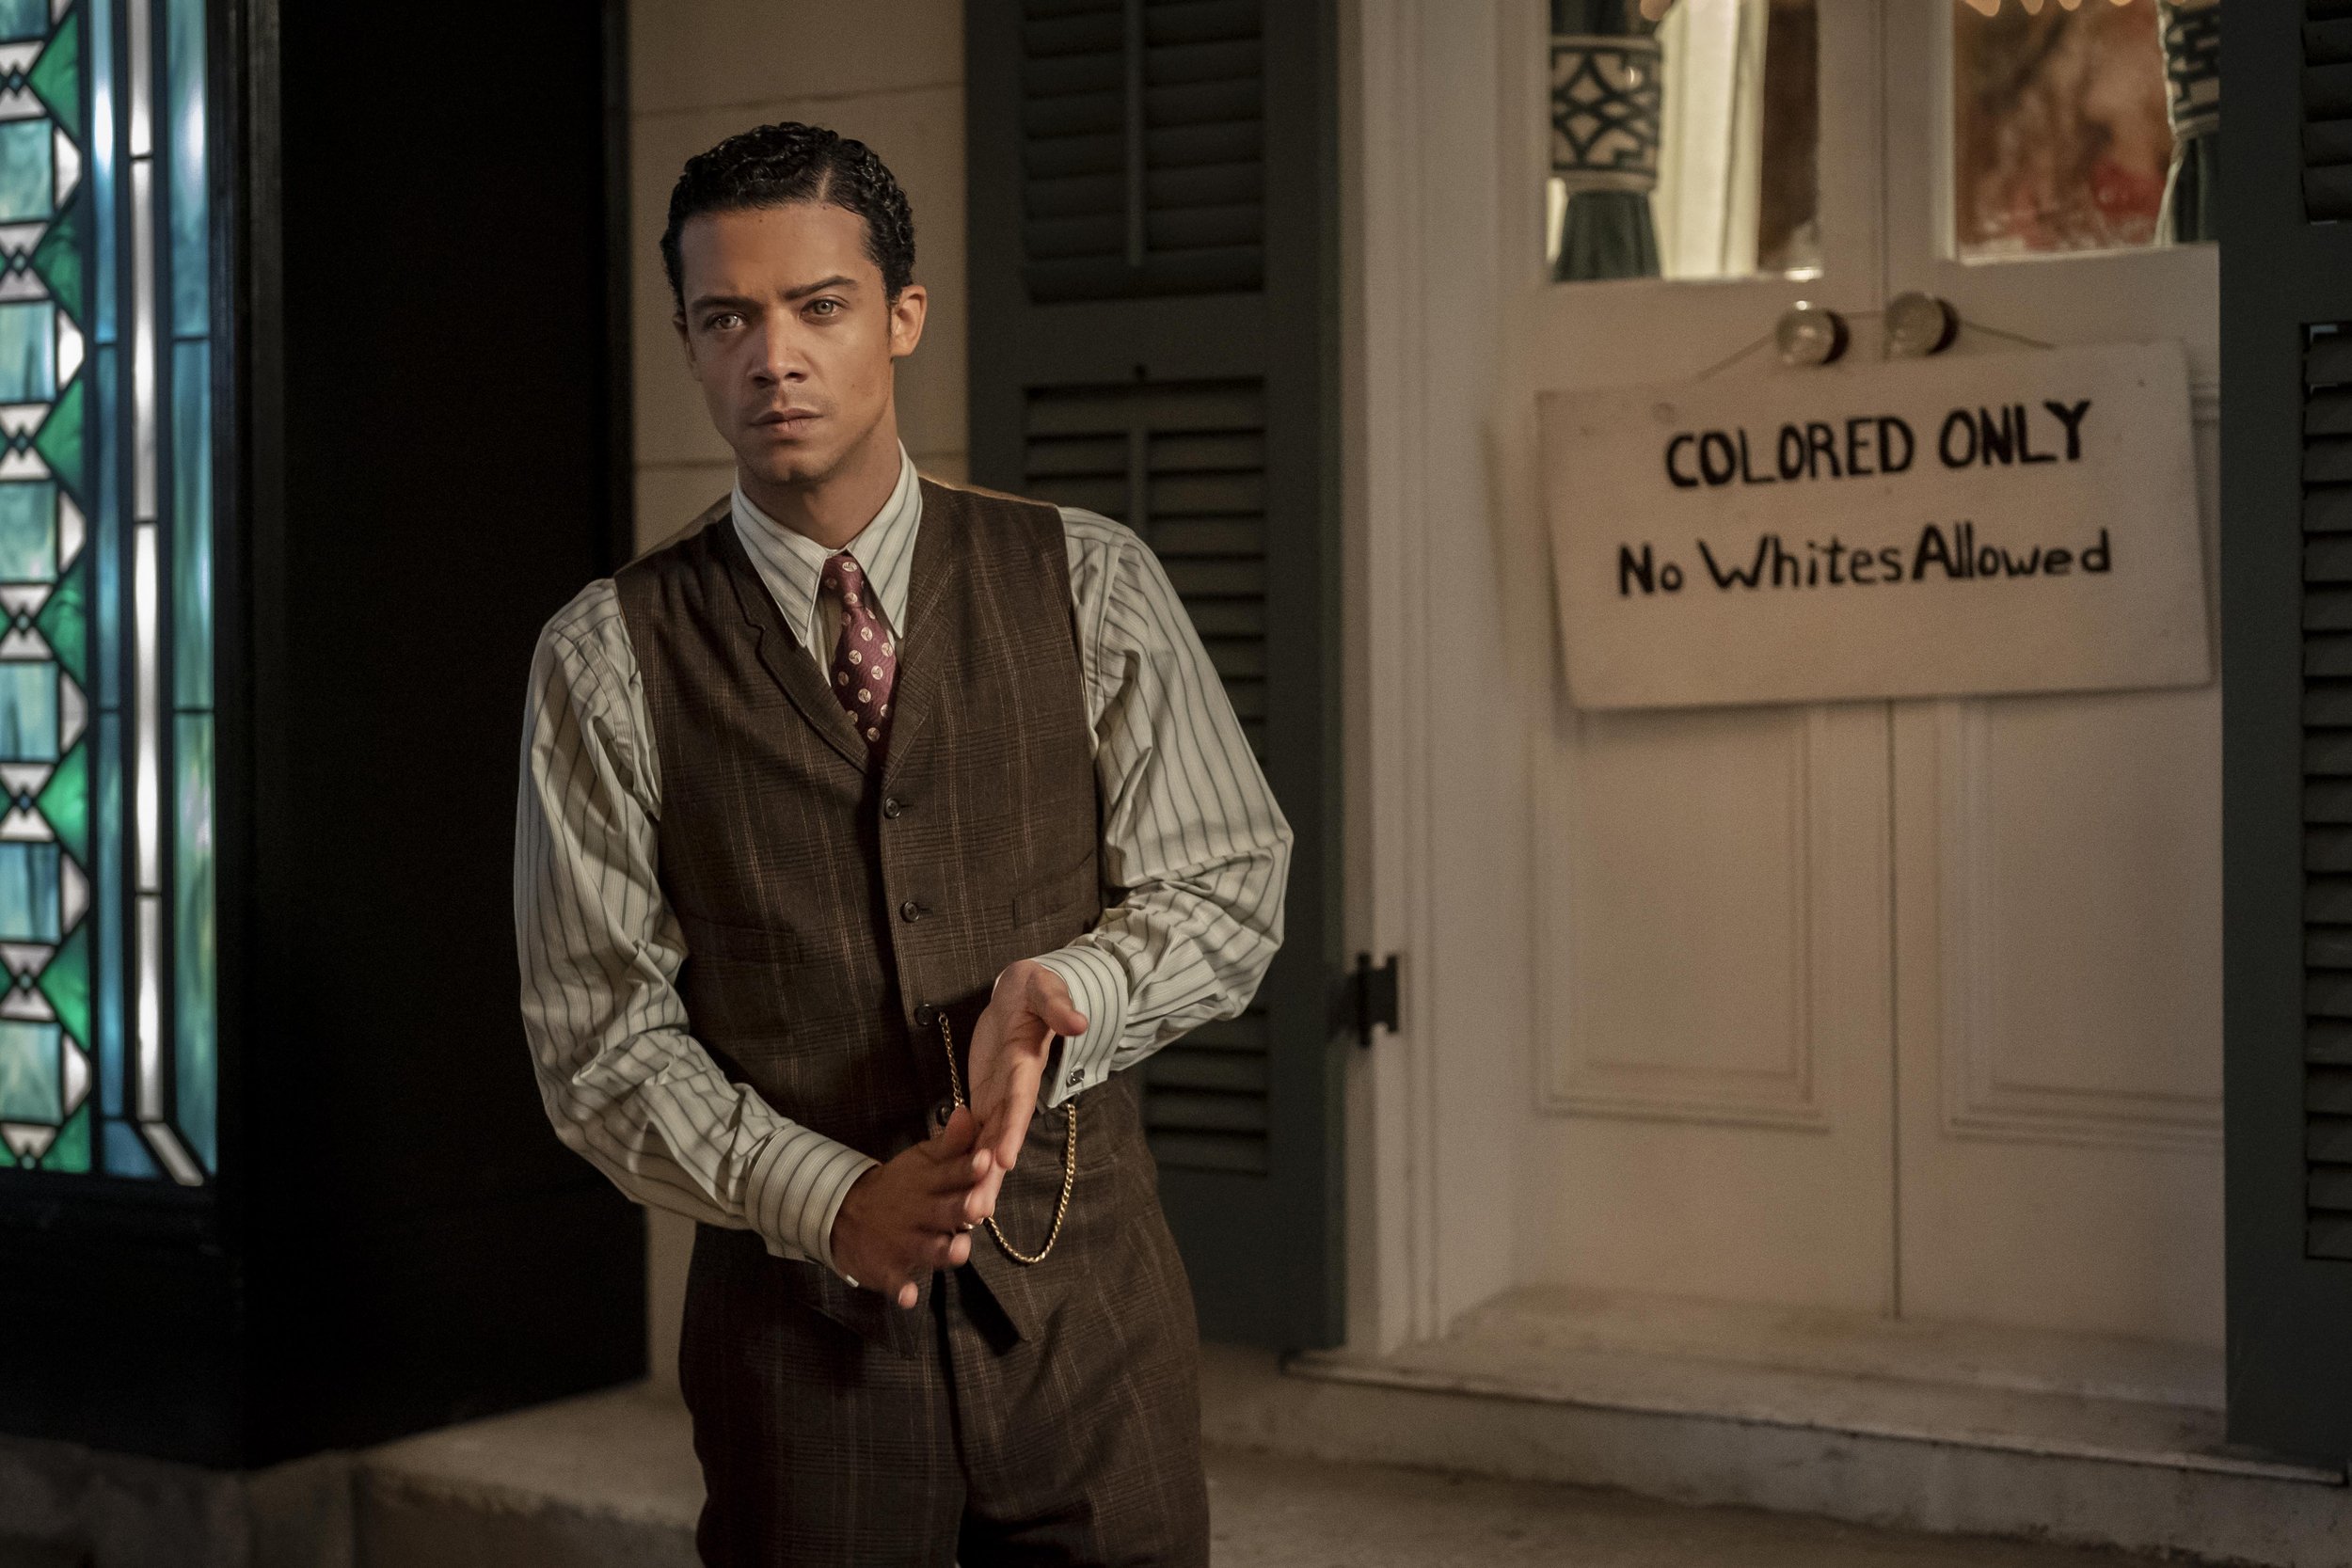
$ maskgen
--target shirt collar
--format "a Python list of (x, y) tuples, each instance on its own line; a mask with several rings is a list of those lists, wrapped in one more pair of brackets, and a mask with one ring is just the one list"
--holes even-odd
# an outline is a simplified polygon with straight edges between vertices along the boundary
[[(804, 648), (816, 647), (817, 609), (823, 563), (833, 551), (772, 519), (746, 496), (738, 480), (732, 494), (732, 519), (736, 531), (785, 619)], [(913, 550), (921, 519), (921, 493), (914, 466), (901, 444), (899, 476), (892, 493), (876, 515), (845, 546), (865, 575), (890, 631), (903, 639)]]

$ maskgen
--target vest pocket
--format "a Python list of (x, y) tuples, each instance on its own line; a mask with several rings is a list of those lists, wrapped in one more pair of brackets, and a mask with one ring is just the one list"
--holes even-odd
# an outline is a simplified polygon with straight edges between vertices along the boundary
[(1090, 846), (1074, 863), (1043, 878), (1030, 887), (1015, 894), (1011, 901), (1011, 918), (1017, 926), (1060, 914), (1078, 904), (1095, 886), (1093, 851)]
[(795, 961), (800, 956), (802, 948), (797, 934), (789, 927), (747, 927), (716, 922), (677, 911), (689, 958), (699, 958), (777, 963)]

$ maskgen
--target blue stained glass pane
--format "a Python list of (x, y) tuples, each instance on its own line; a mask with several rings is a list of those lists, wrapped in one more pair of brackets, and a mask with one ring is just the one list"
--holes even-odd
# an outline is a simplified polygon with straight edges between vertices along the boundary
[(0, 0), (0, 40), (17, 40), (45, 38), (50, 31), (51, 16), (47, 0)]
[(114, 9), (112, 4), (99, 3), (89, 7), (91, 90), (88, 147), (96, 230), (94, 340), (102, 344), (115, 341), (116, 234), (115, 198), (117, 169), (114, 75)]
[(198, 341), (175, 344), (172, 357), (174, 682), (178, 705), (209, 708), (213, 701), (211, 388), (208, 344)]
[(55, 368), (56, 306), (49, 301), (0, 305), (0, 403), (49, 402), (56, 394)]
[(52, 126), (46, 117), (0, 123), (0, 222), (51, 217), (54, 204), (54, 176)]
[(122, 1121), (108, 1121), (103, 1126), (101, 1139), (103, 1166), (109, 1174), (148, 1179), (159, 1179), (162, 1174), (135, 1125)]
[(125, 1114), (125, 944), (121, 923), (109, 916), (124, 882), (121, 743), (122, 721), (106, 713), (98, 719), (93, 808), (96, 850), (97, 961), (93, 983), (94, 1028), (100, 1064), (102, 1107), (109, 1117)]
[(59, 938), (59, 889), (60, 847), (54, 843), (0, 841), (0, 941), (56, 942)]
[(206, 332), (208, 301), (204, 16), (203, 0), (169, 0), (167, 54), (170, 157), (168, 168), (173, 325), (178, 335), (199, 335)]
[(180, 1130), (208, 1170), (215, 1168), (216, 1053), (213, 721), (208, 717), (183, 717), (177, 722), (178, 792), (179, 804), (174, 895), (177, 1102)]
[(0, 483), (0, 580), (16, 582), (51, 581), (56, 578), (56, 485), (49, 482)]
[(56, 665), (46, 662), (0, 662), (0, 761), (55, 761), (57, 756), (57, 673)]
[(92, 427), (99, 436), (99, 512), (95, 531), (96, 696), (101, 708), (113, 709), (120, 705), (121, 525), (121, 466), (111, 458), (111, 441), (120, 428), (121, 404), (118, 349), (104, 346), (96, 352), (92, 376), (98, 416)]
[(0, 1120), (56, 1123), (63, 1119), (63, 1089), (60, 1030), (56, 1024), (0, 1020)]

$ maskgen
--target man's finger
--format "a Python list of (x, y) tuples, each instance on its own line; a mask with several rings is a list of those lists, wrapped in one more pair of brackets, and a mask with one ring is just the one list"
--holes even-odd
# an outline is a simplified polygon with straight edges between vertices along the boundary
[(917, 1178), (923, 1191), (937, 1192), (955, 1187), (966, 1187), (979, 1180), (993, 1158), (993, 1147), (984, 1140), (977, 1121), (959, 1141), (968, 1146), (961, 1149), (943, 1149), (935, 1139), (917, 1146), (924, 1162)]
[(954, 1234), (961, 1232), (968, 1224), (977, 1223), (969, 1212), (971, 1195), (974, 1189), (963, 1188), (937, 1196), (923, 1211), (925, 1228), (939, 1234)]
[(1001, 1137), (997, 1147), (1000, 1158), (1005, 1168), (1010, 1170), (1017, 1163), (1017, 1158), (1020, 1148), (1025, 1139), (1025, 1133), (1018, 1130), (1009, 1128), (1006, 1133)]
[(895, 1295), (896, 1305), (902, 1309), (912, 1309), (917, 1303), (919, 1294), (917, 1285), (911, 1279), (900, 1284)]
[(1003, 1168), (993, 1164), (987, 1176), (973, 1189), (970, 1200), (972, 1216), (976, 1224), (993, 1216), (995, 1210), (1004, 1175)]
[(921, 1146), (931, 1158), (944, 1162), (954, 1162), (974, 1148), (980, 1124), (968, 1107), (960, 1105), (955, 1108), (943, 1127)]
[(1066, 1037), (1083, 1034), (1088, 1026), (1089, 1019), (1073, 1005), (1066, 983), (1053, 971), (1041, 966), (1032, 975), (1027, 999), (1031, 1010), (1046, 1026), (1049, 1031)]
[(1009, 1095), (996, 1113), (1001, 1119), (984, 1132), (998, 1163), (1009, 1170), (1014, 1166), (1036, 1106), (1037, 1091), (1033, 1085), (1025, 1093), (1017, 1089)]

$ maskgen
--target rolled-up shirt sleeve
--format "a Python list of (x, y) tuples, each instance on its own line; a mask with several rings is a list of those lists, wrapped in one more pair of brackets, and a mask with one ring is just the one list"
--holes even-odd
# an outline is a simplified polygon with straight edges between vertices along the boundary
[(610, 580), (595, 583), (547, 626), (535, 654), (526, 703), (513, 886), (524, 1026), (543, 1102), (557, 1136), (636, 1201), (717, 1226), (756, 1230), (771, 1254), (834, 1266), (829, 1244), (834, 1217), (850, 1186), (875, 1161), (779, 1114), (749, 1087), (731, 1081), (692, 1034), (675, 981), (687, 957), (681, 932), (656, 876), (660, 783), (636, 662)]
[(1252, 997), (1280, 942), (1292, 836), (1208, 653), (1160, 562), (1128, 529), (1092, 513), (1063, 510), (1103, 815), (1102, 873), (1110, 900), (1097, 927), (1069, 944), (1036, 958), (1063, 979), (1089, 1027), (1059, 1046), (1040, 1099), (1050, 1107), (1093, 1085), (1202, 1023), (1238, 1015)]

